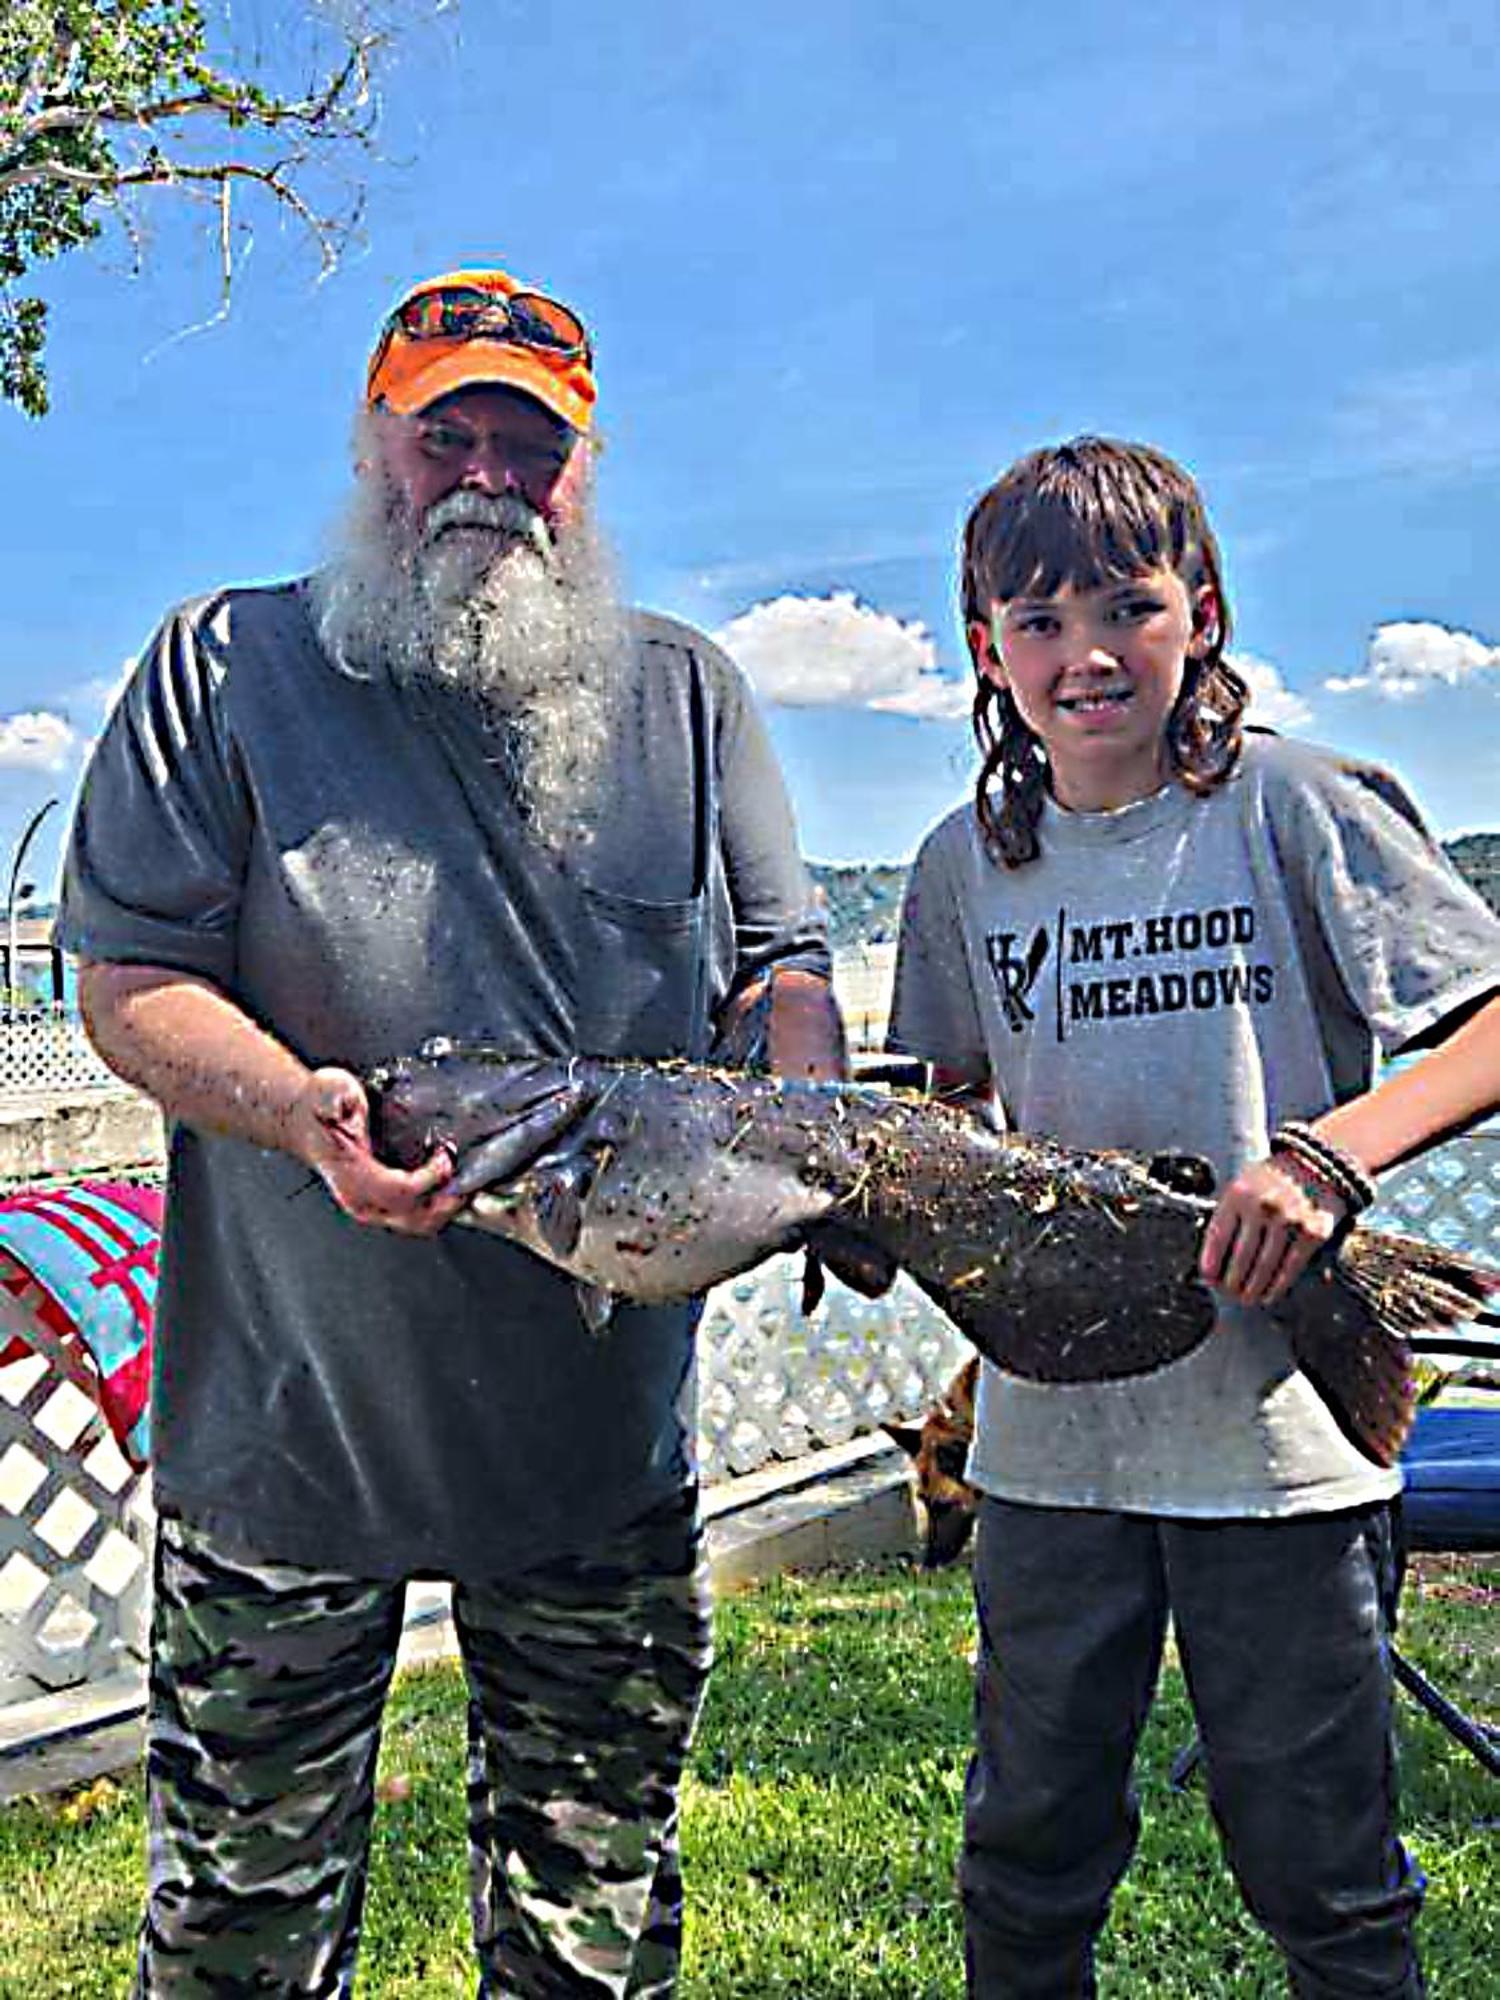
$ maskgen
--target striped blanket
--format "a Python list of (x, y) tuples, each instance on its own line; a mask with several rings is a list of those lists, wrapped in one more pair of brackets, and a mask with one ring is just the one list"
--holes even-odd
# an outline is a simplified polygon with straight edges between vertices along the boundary
[(96, 1401), (123, 1452), (134, 1466), (144, 1466), (149, 1454), (149, 1391), (152, 1326), (163, 1201), (159, 1190), (125, 1184), (85, 1182), (45, 1191), (25, 1191), (0, 1199), (0, 1288), (23, 1310), (23, 1328), (0, 1348), (0, 1366), (36, 1349), (46, 1351), (65, 1374)]

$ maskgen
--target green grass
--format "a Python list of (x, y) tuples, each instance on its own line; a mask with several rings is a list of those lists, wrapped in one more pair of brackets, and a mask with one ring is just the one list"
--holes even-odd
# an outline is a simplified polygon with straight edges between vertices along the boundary
[[(779, 1581), (724, 1601), (718, 1614), (719, 1660), (684, 1802), (690, 1911), (683, 2000), (941, 2000), (961, 1994), (959, 1925), (952, 1883), (968, 1732), (971, 1619), (965, 1574), (928, 1578), (889, 1568)], [(464, 1902), (461, 1681), (454, 1667), (406, 1675), (392, 1698), (382, 1765), (388, 1795), (379, 1808), (360, 1992), (377, 2000), (472, 1993)], [(131, 1776), (84, 1797), (24, 1801), (0, 1809), (0, 2000), (116, 2000), (128, 1987), (143, 1841), (138, 1782)], [(1181, 1681), (1169, 1669), (1143, 1749), (1141, 1777), (1147, 1824), (1139, 1856), (1119, 1896), (1100, 1966), (1106, 1991), (1156, 2000), (1251, 2000), (1283, 1992), (1275, 1960), (1238, 1906), (1198, 1791), (1179, 1797), (1166, 1784), (1170, 1754), (1190, 1733)], [(1500, 1787), (1403, 1697), (1401, 1723), (1406, 1832), (1431, 1880), (1423, 1942), (1433, 2000), (1466, 2000), (1493, 1989), (1494, 1911), (1500, 1904)], [(1500, 1566), (1426, 1560), (1407, 1589), (1403, 1649), (1455, 1698), (1495, 1721)]]

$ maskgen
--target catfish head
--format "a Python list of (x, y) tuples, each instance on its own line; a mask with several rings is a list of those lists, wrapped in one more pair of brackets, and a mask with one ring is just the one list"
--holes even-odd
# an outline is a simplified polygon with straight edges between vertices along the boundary
[(571, 1275), (588, 1293), (656, 1302), (689, 1298), (794, 1244), (836, 1205), (837, 1185), (810, 1165), (829, 1146), (827, 1092), (821, 1087), (683, 1065), (507, 1057), (503, 1052), (436, 1041), (367, 1078), (375, 1151), (398, 1165), (414, 1164), (440, 1145), (451, 1149), (457, 1166), (444, 1191), (468, 1200), (460, 1220), (518, 1243)]

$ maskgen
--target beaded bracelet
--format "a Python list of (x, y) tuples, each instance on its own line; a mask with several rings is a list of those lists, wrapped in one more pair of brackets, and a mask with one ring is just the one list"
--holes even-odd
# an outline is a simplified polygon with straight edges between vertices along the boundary
[(1376, 1183), (1353, 1155), (1316, 1133), (1303, 1121), (1288, 1120), (1279, 1125), (1271, 1136), (1270, 1149), (1273, 1154), (1280, 1152), (1302, 1167), (1343, 1201), (1350, 1215), (1362, 1213), (1374, 1203), (1377, 1197)]
[(1311, 1191), (1319, 1198), (1329, 1198), (1336, 1202), (1345, 1221), (1352, 1217), (1353, 1207), (1351, 1196), (1343, 1183), (1335, 1180), (1331, 1171), (1321, 1162), (1314, 1163), (1291, 1146), (1278, 1144), (1272, 1146), (1272, 1155), (1287, 1173), (1307, 1191)]

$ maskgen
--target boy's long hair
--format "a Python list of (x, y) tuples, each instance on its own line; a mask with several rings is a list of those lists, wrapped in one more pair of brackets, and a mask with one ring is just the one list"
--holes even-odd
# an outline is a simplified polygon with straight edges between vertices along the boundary
[[(1166, 728), (1171, 773), (1192, 792), (1206, 795), (1232, 774), (1240, 754), (1249, 686), (1224, 657), (1231, 629), (1220, 556), (1197, 485), (1175, 461), (1147, 446), (1083, 435), (1061, 445), (1039, 449), (1018, 461), (978, 499), (964, 527), (960, 594), (966, 634), (976, 622), (988, 628), (993, 604), (1024, 595), (1051, 596), (1067, 581), (1077, 590), (1093, 589), (1162, 566), (1171, 567), (1191, 593), (1210, 585), (1218, 610), (1205, 655), (1189, 659), (1182, 689)], [(1012, 868), (1038, 855), (1037, 829), (1048, 784), (1047, 754), (1006, 691), (980, 672), (971, 717), (983, 760), (976, 788), (976, 808), (986, 845), (993, 856)]]

